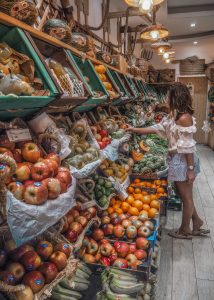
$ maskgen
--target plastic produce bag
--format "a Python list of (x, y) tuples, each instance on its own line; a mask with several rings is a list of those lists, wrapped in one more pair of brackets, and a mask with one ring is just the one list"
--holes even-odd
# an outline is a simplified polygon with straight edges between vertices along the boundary
[(57, 199), (53, 200), (47, 200), (44, 204), (39, 206), (26, 204), (18, 200), (14, 197), (12, 193), (7, 192), (7, 221), (14, 240), (15, 240), (17, 247), (41, 234), (60, 220), (76, 203), (75, 198), (76, 184), (76, 180), (72, 176), (72, 184), (66, 193), (61, 194)]
[(118, 150), (120, 146), (121, 145), (126, 142), (130, 140), (131, 136), (130, 134), (126, 134), (120, 139), (116, 139), (112, 140), (111, 144), (109, 145), (104, 149), (102, 151), (104, 157), (107, 158), (112, 161), (116, 161), (118, 158), (119, 152)]

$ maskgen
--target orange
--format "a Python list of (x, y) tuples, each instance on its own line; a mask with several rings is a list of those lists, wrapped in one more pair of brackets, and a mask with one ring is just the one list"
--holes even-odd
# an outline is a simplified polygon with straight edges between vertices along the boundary
[(114, 203), (113, 208), (115, 212), (117, 208), (120, 208), (120, 205), (119, 204), (115, 204)]
[(108, 211), (108, 214), (112, 214), (114, 211), (113, 207), (109, 207), (107, 211)]
[(140, 211), (143, 209), (143, 203), (139, 200), (137, 200), (133, 202), (132, 206), (137, 208), (139, 212)]
[(131, 205), (134, 201), (135, 200), (133, 196), (129, 195), (127, 199), (126, 198), (126, 202), (129, 202), (127, 203)]
[(134, 182), (136, 184), (140, 183), (142, 181), (139, 179), (135, 179)]
[(143, 192), (141, 194), (144, 196), (149, 194), (145, 191), (141, 191)]
[(127, 190), (127, 192), (132, 194), (133, 192), (134, 194), (134, 188), (130, 186), (129, 186)]
[(150, 196), (148, 195), (146, 196), (144, 196), (143, 199), (143, 203), (146, 204), (150, 204), (151, 200)]
[(121, 208), (123, 212), (123, 213), (127, 213), (130, 207), (130, 204), (126, 202), (122, 202), (121, 207)]
[(132, 216), (138, 216), (139, 214), (139, 212), (137, 208), (135, 207), (130, 207), (129, 211), (127, 212)]
[(116, 203), (116, 199), (114, 198), (112, 198), (110, 204), (110, 205), (114, 205)]
[(156, 210), (158, 209), (152, 208), (148, 211), (148, 217), (150, 218), (154, 218), (156, 215), (158, 211)]
[(143, 204), (143, 208), (142, 206), (143, 210), (148, 211), (150, 210), (150, 205), (146, 204)]
[(161, 193), (161, 194), (165, 192), (164, 188), (160, 187), (157, 189), (157, 193)]
[(140, 194), (141, 193), (141, 189), (139, 188), (135, 188), (135, 194)]
[(133, 194), (134, 198), (134, 199), (138, 200), (142, 200), (143, 199), (143, 195), (140, 193), (136, 194)]
[(146, 187), (150, 188), (152, 184), (149, 182), (147, 182), (146, 185)]
[(141, 212), (140, 210), (140, 215), (143, 214), (145, 214), (148, 218), (148, 211), (142, 210)]
[(160, 206), (160, 205), (159, 201), (155, 200), (153, 200), (152, 202), (151, 200), (150, 206), (151, 208), (155, 208), (155, 209), (159, 210)]
[(119, 215), (123, 214), (123, 210), (121, 208), (117, 208), (116, 207), (115, 212)]
[(161, 180), (155, 180), (154, 183), (155, 185), (160, 186), (161, 184)]
[(154, 194), (150, 195), (150, 197), (151, 200), (156, 200), (157, 198), (158, 197)]

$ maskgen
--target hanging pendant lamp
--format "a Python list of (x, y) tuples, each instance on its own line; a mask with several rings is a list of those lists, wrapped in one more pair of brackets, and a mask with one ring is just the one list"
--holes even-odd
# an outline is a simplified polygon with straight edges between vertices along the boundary
[(156, 41), (160, 39), (163, 39), (169, 36), (169, 31), (163, 25), (159, 24), (160, 25), (155, 24), (150, 26), (149, 26), (144, 29), (143, 30), (141, 33), (141, 39), (145, 40), (146, 41)]
[(140, 0), (139, 3), (139, 11), (144, 14), (146, 14), (150, 13), (153, 9), (153, 2), (155, 1), (151, 0)]
[(127, 4), (130, 6), (137, 7), (139, 7), (139, 4), (140, 0), (124, 0), (126, 3)]
[(171, 50), (172, 46), (169, 42), (165, 41), (159, 41), (161, 42), (156, 42), (151, 45), (152, 49), (156, 50), (158, 54), (162, 55), (163, 54), (166, 52), (169, 52), (167, 51)]

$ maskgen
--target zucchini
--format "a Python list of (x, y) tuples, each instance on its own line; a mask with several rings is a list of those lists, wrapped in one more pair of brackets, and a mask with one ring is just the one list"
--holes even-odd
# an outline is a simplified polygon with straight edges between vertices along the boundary
[(133, 297), (135, 298), (128, 296), (130, 295), (122, 294), (116, 294), (112, 292), (108, 287), (105, 292), (106, 299), (109, 300), (136, 300), (136, 297)]
[(78, 268), (82, 270), (82, 271), (87, 273), (88, 275), (92, 275), (92, 272), (89, 267), (85, 266), (87, 265), (83, 263), (80, 263), (78, 266)]
[(66, 289), (74, 290), (78, 292), (84, 291), (88, 289), (89, 282), (88, 284), (87, 284), (79, 282), (74, 282), (76, 281), (69, 280), (66, 278), (64, 278), (60, 283), (61, 286)]
[(121, 293), (129, 295), (134, 294), (139, 292), (144, 288), (144, 284), (141, 283), (137, 284), (127, 285), (124, 281), (118, 282), (114, 280), (112, 280), (109, 285), (112, 292), (120, 294)]
[(78, 282), (83, 283), (88, 285), (90, 282), (90, 281), (84, 278), (80, 277), (79, 277), (75, 275), (75, 276), (70, 279), (69, 281), (72, 282)]
[(82, 298), (82, 294), (77, 291), (74, 290), (70, 287), (68, 286), (67, 288), (65, 285), (61, 285), (61, 281), (60, 283), (57, 287), (53, 289), (54, 291), (65, 295), (70, 295), (70, 296), (75, 298), (80, 299)]
[(75, 276), (82, 278), (89, 279), (90, 275), (86, 272), (78, 268), (75, 274)]

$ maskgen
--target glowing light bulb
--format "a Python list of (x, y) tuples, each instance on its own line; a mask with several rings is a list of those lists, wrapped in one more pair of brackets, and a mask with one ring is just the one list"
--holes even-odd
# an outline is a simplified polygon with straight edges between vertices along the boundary
[(167, 52), (163, 54), (164, 59), (168, 59), (169, 57), (169, 52), (168, 54)]
[(170, 59), (166, 59), (165, 62), (168, 64), (171, 62)]
[(155, 40), (159, 38), (159, 32), (156, 30), (154, 30), (150, 32), (150, 37)]
[(159, 48), (158, 52), (161, 54), (165, 53), (164, 52), (164, 48)]
[(153, 0), (140, 0), (139, 4), (139, 8), (140, 12), (144, 13), (148, 13), (152, 11), (153, 7)]

